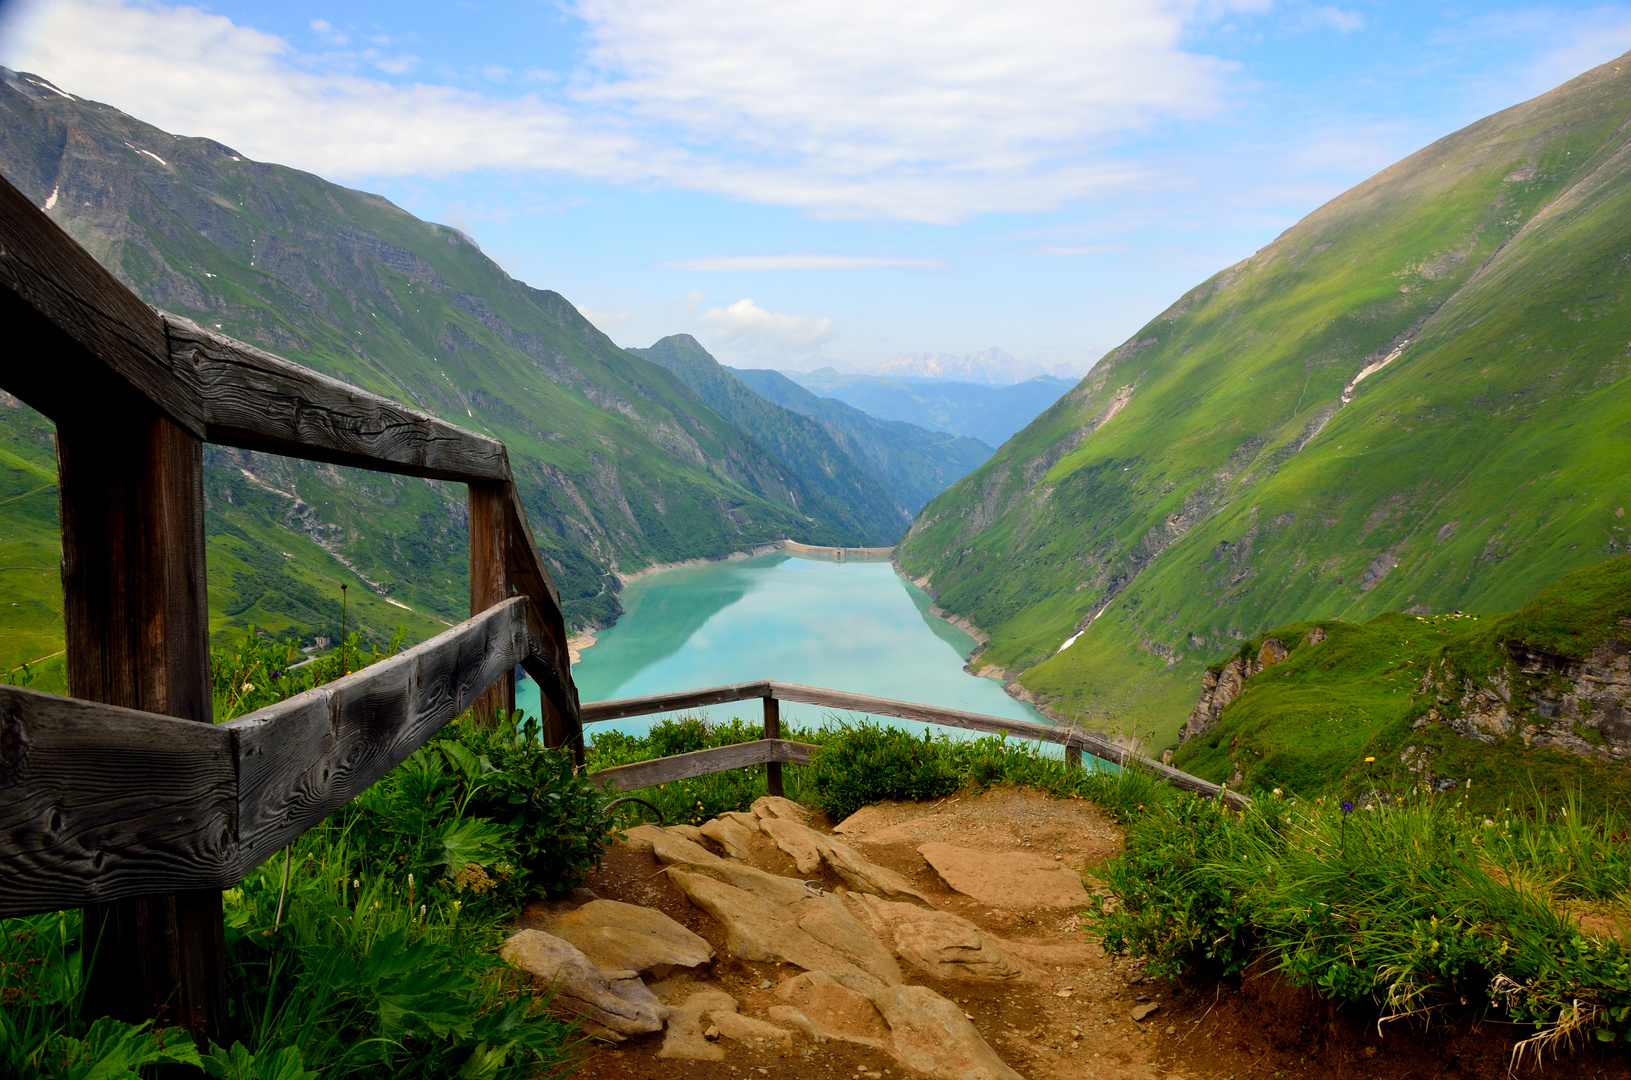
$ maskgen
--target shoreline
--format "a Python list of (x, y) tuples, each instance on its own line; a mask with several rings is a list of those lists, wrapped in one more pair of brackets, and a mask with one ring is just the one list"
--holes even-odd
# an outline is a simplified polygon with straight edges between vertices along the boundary
[[(1056, 725), (1068, 726), (1070, 721), (1056, 713), (1049, 703), (1043, 701), (1019, 681), (1017, 674), (995, 663), (980, 664), (972, 657), (964, 666), (964, 671), (977, 677), (1000, 681), (1006, 694), (1034, 709)], [(990, 640), (990, 635), (967, 618), (947, 611), (939, 606), (928, 577), (916, 577), (902, 567), (897, 559), (891, 558), (891, 562), (897, 574), (919, 587), (931, 600), (930, 614), (942, 619), (964, 631), (979, 643), (975, 653), (979, 653)]]
[(669, 570), (747, 559), (779, 551), (783, 551), (796, 555), (812, 557), (828, 557), (840, 560), (892, 560), (893, 547), (839, 547), (808, 545), (799, 542), (783, 539), (720, 555), (665, 563), (652, 564), (632, 573), (613, 570), (621, 584), (625, 586), (649, 575)]

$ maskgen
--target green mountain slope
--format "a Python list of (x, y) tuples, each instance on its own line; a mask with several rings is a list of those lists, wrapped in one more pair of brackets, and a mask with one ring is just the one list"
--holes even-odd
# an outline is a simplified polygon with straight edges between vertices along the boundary
[(1546, 95), (1483, 120), (1422, 150), (1319, 209), (1262, 250), (1193, 290), (1101, 362), (1077, 387), (922, 513), (899, 552), (903, 567), (930, 580), (940, 604), (991, 632), (983, 660), (1020, 673), (1022, 685), (1060, 711), (1174, 742), (1205, 664), (1267, 628), (1316, 617), (1361, 620), (1387, 610), (1508, 610), (1563, 573), (1626, 550), (1631, 539), (1631, 305), (1631, 62), (1600, 67)]
[[(33, 76), (4, 72), (0, 82), (0, 172), (150, 302), (361, 386), (504, 439), (534, 529), (575, 625), (607, 621), (618, 613), (616, 574), (659, 562), (715, 555), (785, 536), (816, 544), (860, 544), (857, 529), (807, 515), (802, 483), (668, 371), (618, 348), (558, 295), (516, 282), (454, 229), (421, 221), (383, 200), (288, 168), (251, 161), (211, 140), (172, 136), (113, 109), (66, 95)], [(212, 603), (219, 597), (218, 624), (302, 625), (320, 597), (330, 596), (337, 628), (338, 581), (387, 628), (400, 619), (417, 635), (467, 613), (463, 488), (216, 450), (210, 452)], [(21, 538), (17, 565), (56, 561), (27, 546), (38, 510), (25, 500), (0, 504), (0, 533)], [(55, 468), (43, 443), (0, 498), (11, 499)], [(0, 573), (0, 609), (33, 596), (25, 572)], [(7, 407), (0, 422), (26, 446), (40, 419)]]
[(812, 516), (852, 530), (864, 546), (891, 546), (906, 530), (911, 514), (896, 503), (868, 468), (848, 454), (817, 421), (766, 400), (713, 357), (689, 334), (666, 336), (648, 348), (628, 350), (673, 372), (708, 404), (765, 448), (788, 472), (800, 479), (806, 500), (801, 508)]
[(996, 387), (971, 383), (925, 379), (844, 374), (827, 368), (807, 373), (789, 373), (795, 382), (820, 395), (842, 401), (881, 419), (902, 421), (932, 430), (971, 437), (996, 447), (1027, 425), (1072, 387), (1071, 381), (1050, 376), (1039, 376), (1018, 384)]
[(927, 502), (990, 457), (992, 448), (977, 439), (930, 430), (904, 421), (879, 419), (843, 401), (816, 395), (779, 372), (766, 369), (733, 369), (735, 375), (768, 401), (819, 421), (829, 435), (854, 458), (867, 464), (897, 502), (915, 516)]

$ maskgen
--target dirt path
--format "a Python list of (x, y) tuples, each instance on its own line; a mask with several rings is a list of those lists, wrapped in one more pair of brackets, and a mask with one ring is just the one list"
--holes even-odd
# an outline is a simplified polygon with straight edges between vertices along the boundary
[[(1512, 1035), (1499, 1025), (1444, 1025), (1425, 1031), (1392, 1024), (1379, 1036), (1372, 1020), (1342, 1012), (1307, 994), (1287, 990), (1271, 978), (1252, 980), (1238, 992), (1182, 992), (1163, 981), (1145, 979), (1137, 961), (1109, 955), (1088, 939), (1079, 904), (1072, 908), (1029, 904), (1024, 887), (1005, 888), (999, 873), (984, 900), (955, 891), (918, 851), (926, 845), (951, 845), (974, 853), (974, 870), (1017, 852), (1085, 873), (1120, 849), (1120, 831), (1091, 804), (1007, 787), (926, 804), (887, 804), (866, 808), (841, 825), (833, 834), (873, 862), (898, 872), (936, 909), (960, 916), (990, 934), (1024, 976), (999, 982), (938, 979), (914, 970), (907, 978), (958, 1004), (996, 1055), (1027, 1080), (1234, 1080), (1280, 1077), (1319, 1080), (1504, 1076)], [(722, 1041), (723, 1061), (677, 1061), (658, 1058), (664, 1037), (659, 1033), (592, 1050), (578, 1075), (591, 1079), (750, 1080), (754, 1077), (888, 1077), (895, 1080), (916, 1076), (882, 1049), (798, 1035), (789, 1049), (768, 1043)], [(682, 894), (649, 849), (619, 843), (587, 885), (594, 896), (657, 908), (708, 941), (719, 957), (701, 976), (674, 976), (651, 986), (665, 1004), (677, 1005), (700, 989), (721, 989), (738, 1000), (742, 1015), (761, 1017), (780, 1002), (775, 990), (800, 970), (788, 965), (747, 961), (727, 955), (723, 928)], [(1631, 1080), (1624, 1055), (1589, 1050), (1524, 1076), (1597, 1076)], [(750, 845), (744, 862), (774, 874), (805, 880), (790, 857), (766, 841)], [(532, 906), (522, 924), (546, 929), (553, 914), (593, 897), (582, 891), (574, 900)], [(824, 871), (814, 877), (830, 892), (844, 893), (845, 883)]]

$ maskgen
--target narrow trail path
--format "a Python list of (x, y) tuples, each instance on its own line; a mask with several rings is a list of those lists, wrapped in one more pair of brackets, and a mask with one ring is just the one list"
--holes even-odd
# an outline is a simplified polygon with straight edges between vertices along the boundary
[[(1121, 850), (1121, 831), (1091, 804), (1010, 787), (923, 804), (893, 803), (865, 808), (835, 829), (802, 820), (801, 807), (755, 804), (756, 814), (726, 815), (697, 829), (642, 827), (612, 849), (600, 870), (573, 897), (529, 906), (520, 927), (570, 937), (590, 923), (633, 905), (663, 914), (699, 953), (643, 971), (648, 988), (668, 1011), (664, 1029), (595, 1045), (577, 1075), (590, 1080), (750, 1080), (757, 1077), (983, 1080), (1234, 1080), (1280, 1077), (1325, 1080), (1505, 1076), (1510, 1034), (1494, 1024), (1480, 1030), (1376, 1028), (1270, 979), (1251, 980), (1238, 992), (1182, 992), (1091, 942), (1082, 920), (1094, 867)], [(1587, 1052), (1522, 1075), (1631, 1078), (1624, 1057)], [(599, 930), (607, 943), (633, 940), (614, 920)], [(625, 958), (596, 962), (619, 968), (641, 962)]]

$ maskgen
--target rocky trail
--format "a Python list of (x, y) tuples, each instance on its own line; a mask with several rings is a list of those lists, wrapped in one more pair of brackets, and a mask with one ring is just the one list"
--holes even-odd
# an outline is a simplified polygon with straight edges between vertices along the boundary
[[(928, 803), (867, 806), (833, 830), (791, 801), (769, 798), (700, 826), (638, 827), (614, 847), (586, 887), (563, 899), (530, 904), (503, 952), (540, 984), (557, 985), (555, 1007), (578, 1015), (597, 1037), (576, 1076), (594, 1079), (752, 1080), (757, 1077), (927, 1078), (936, 1080), (1244, 1080), (1248, 1077), (1468, 1077), (1504, 1075), (1511, 1039), (1505, 1031), (1390, 1026), (1383, 1032), (1270, 979), (1250, 980), (1240, 993), (1180, 992), (1090, 941), (1080, 915), (1091, 899), (1082, 875), (1120, 849), (1120, 830), (1091, 804), (1009, 787)], [(1588, 1052), (1524, 1075), (1629, 1076), (1622, 1059)]]

